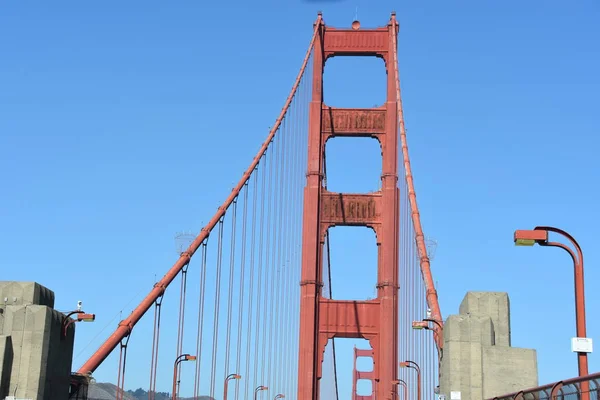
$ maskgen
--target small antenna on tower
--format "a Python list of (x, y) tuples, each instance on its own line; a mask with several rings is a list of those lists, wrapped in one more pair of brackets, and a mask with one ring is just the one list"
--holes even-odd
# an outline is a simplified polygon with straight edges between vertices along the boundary
[(358, 30), (360, 27), (360, 23), (358, 19), (358, 6), (356, 6), (356, 10), (354, 20), (352, 23), (352, 29), (354, 30)]

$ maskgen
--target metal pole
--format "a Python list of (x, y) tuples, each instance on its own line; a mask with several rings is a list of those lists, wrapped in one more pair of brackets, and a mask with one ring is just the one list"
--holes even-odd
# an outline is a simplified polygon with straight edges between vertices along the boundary
[(174, 363), (173, 381), (172, 390), (172, 400), (177, 400), (177, 367), (180, 361), (186, 355), (181, 355), (176, 358), (176, 359)]
[[(573, 261), (574, 267), (575, 303), (576, 325), (576, 336), (586, 338), (586, 330), (585, 295), (584, 288), (584, 266), (583, 253), (581, 248), (577, 241), (568, 233), (558, 228), (543, 226), (539, 226), (534, 230), (543, 230), (559, 234), (569, 240), (576, 250), (577, 254), (564, 244), (556, 242), (539, 242), (540, 245), (545, 246), (558, 247), (568, 252)], [(589, 375), (587, 353), (582, 352), (578, 352), (578, 372), (580, 377)], [(589, 382), (582, 382), (581, 387), (582, 395), (582, 400), (589, 399)]]

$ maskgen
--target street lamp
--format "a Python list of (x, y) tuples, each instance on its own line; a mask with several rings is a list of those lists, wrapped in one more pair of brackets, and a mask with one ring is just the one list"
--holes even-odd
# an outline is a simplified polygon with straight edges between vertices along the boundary
[[(437, 320), (429, 318), (426, 318), (421, 321), (413, 321), (412, 326), (413, 329), (418, 330), (422, 329), (429, 330), (433, 331), (434, 335), (444, 336), (443, 335), (443, 326), (441, 322)], [(434, 329), (433, 329), (429, 326), (428, 322), (431, 322), (435, 324), (439, 327), (439, 333)], [(440, 349), (439, 354), (441, 360), (442, 354), (442, 350), (444, 349)], [(437, 340), (441, 339), (439, 336)]]
[[(581, 248), (575, 239), (569, 234), (562, 230), (551, 227), (540, 226), (530, 230), (517, 230), (514, 234), (514, 241), (517, 246), (532, 246), (537, 243), (542, 246), (558, 247), (566, 251), (572, 258), (574, 265), (575, 295), (576, 331), (577, 338), (572, 341), (583, 340), (591, 345), (591, 339), (587, 339), (586, 334), (586, 327), (585, 304), (584, 281), (583, 254)], [(587, 352), (591, 352), (591, 349), (575, 349), (572, 351), (577, 351), (579, 376), (585, 376), (589, 374), (588, 367)], [(561, 243), (548, 241), (548, 232), (557, 233), (569, 240), (576, 250), (576, 253), (569, 247)]]
[(268, 389), (268, 387), (264, 386), (259, 386), (255, 389), (254, 394), (254, 400), (257, 400), (258, 392), (263, 391), (269, 390)]
[(419, 366), (416, 362), (408, 360), (400, 363), (399, 366), (405, 368), (411, 368), (416, 370), (417, 372), (417, 400), (421, 400), (421, 371)]
[(283, 394), (277, 394), (274, 398), (274, 400), (285, 398), (285, 395)]
[(403, 380), (399, 379), (394, 381), (391, 383), (395, 386), (398, 385), (402, 385), (404, 388), (404, 400), (408, 400), (408, 388), (407, 383)]
[[(95, 314), (89, 314), (79, 310), (76, 311), (73, 311), (69, 313), (63, 318), (62, 323), (62, 333), (61, 338), (64, 339), (67, 335), (68, 327), (72, 324), (76, 322), (95, 322)], [(76, 320), (70, 317), (76, 314)]]
[[(435, 335), (439, 335), (437, 339), (441, 341), (443, 337), (443, 325), (440, 321), (430, 318), (426, 318), (421, 321), (413, 321), (412, 326), (413, 329), (418, 330), (422, 329), (427, 330), (431, 330)], [(443, 355), (443, 347), (438, 347), (438, 383), (441, 382), (441, 374), (442, 364), (441, 366)], [(429, 322), (436, 324), (440, 331), (433, 329), (429, 326)]]
[(231, 374), (225, 379), (224, 388), (224, 397), (223, 395), (224, 400), (227, 400), (228, 384), (229, 381), (232, 380), (237, 380), (241, 379), (241, 375), (237, 374)]
[(177, 367), (181, 361), (191, 361), (196, 360), (196, 356), (193, 356), (189, 354), (182, 354), (177, 357), (174, 363), (173, 384), (172, 400), (177, 400)]

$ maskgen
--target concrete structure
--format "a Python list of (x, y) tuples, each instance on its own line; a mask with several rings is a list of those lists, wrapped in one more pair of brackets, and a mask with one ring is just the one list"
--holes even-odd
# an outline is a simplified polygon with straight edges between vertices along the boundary
[(62, 327), (65, 316), (54, 309), (54, 292), (34, 282), (0, 282), (0, 400), (10, 395), (19, 398), (38, 400), (60, 400), (68, 398), (73, 348), (74, 324), (69, 327), (64, 338), (62, 336)]
[(538, 385), (537, 359), (536, 350), (511, 347), (510, 309), (508, 294), (495, 292), (468, 292), (460, 305), (459, 314), (449, 316), (444, 325), (444, 348), (441, 371), (440, 394), (445, 395), (447, 400), (455, 399), (466, 400), (480, 400), (536, 386)]

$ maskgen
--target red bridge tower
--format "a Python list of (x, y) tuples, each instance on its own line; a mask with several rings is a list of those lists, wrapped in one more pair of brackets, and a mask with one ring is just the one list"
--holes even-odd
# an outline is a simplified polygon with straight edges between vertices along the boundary
[[(320, 15), (316, 23), (318, 34), (314, 45), (312, 95), (309, 111), (308, 159), (307, 182), (304, 194), (300, 328), (298, 400), (315, 400), (319, 399), (319, 384), (322, 373), (323, 354), (328, 340), (335, 337), (368, 339), (373, 350), (375, 394), (377, 399), (398, 399), (392, 392), (393, 381), (397, 379), (398, 357), (398, 267), (399, 217), (398, 164), (398, 122), (394, 65), (394, 37), (398, 32), (398, 25), (393, 13), (387, 27), (372, 29), (361, 29), (355, 22), (352, 29), (338, 29), (325, 26)], [(378, 250), (377, 299), (364, 301), (342, 301), (322, 297), (323, 273), (322, 263), (324, 240), (327, 229), (334, 226), (364, 226), (372, 228), (376, 234)], [(374, 56), (384, 59), (387, 75), (387, 100), (384, 106), (368, 109), (329, 107), (323, 103), (323, 73), (326, 60), (335, 56)], [(379, 141), (382, 151), (381, 191), (365, 194), (332, 193), (323, 188), (323, 156), (326, 141), (335, 136), (358, 137), (371, 137)]]
[(357, 384), (359, 380), (367, 380), (371, 382), (373, 390), (374, 392), (375, 384), (373, 371), (361, 371), (357, 369), (357, 360), (359, 357), (372, 358), (373, 356), (373, 351), (370, 349), (359, 349), (354, 346), (354, 354), (353, 375), (352, 400), (375, 400), (374, 394), (366, 395), (357, 395)]

